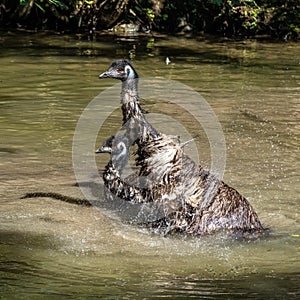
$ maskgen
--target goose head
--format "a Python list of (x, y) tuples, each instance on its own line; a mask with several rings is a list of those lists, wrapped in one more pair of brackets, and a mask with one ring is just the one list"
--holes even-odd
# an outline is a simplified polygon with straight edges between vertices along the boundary
[(123, 135), (114, 135), (116, 136), (112, 136), (106, 140), (104, 142), (102, 146), (96, 150), (96, 153), (110, 153), (111, 157), (111, 161), (115, 168), (121, 173), (128, 161), (129, 157), (129, 142), (127, 138)]
[(139, 78), (137, 73), (131, 64), (130, 61), (125, 59), (126, 60), (121, 60), (113, 62), (110, 66), (107, 71), (99, 75), (99, 79), (106, 78), (110, 78), (117, 79), (122, 81), (126, 81), (128, 79), (135, 79)]

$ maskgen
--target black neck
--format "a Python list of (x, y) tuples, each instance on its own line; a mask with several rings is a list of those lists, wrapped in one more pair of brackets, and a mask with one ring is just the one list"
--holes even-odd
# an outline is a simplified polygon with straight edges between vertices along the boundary
[(123, 104), (125, 104), (129, 102), (138, 101), (139, 96), (138, 95), (138, 78), (134, 78), (136, 79), (127, 79), (127, 80), (122, 82), (122, 90), (121, 97), (122, 95), (121, 102)]
[(136, 140), (141, 141), (146, 139), (151, 136), (154, 137), (158, 136), (159, 134), (148, 122), (145, 117), (138, 101), (139, 100), (138, 91), (138, 78), (134, 79), (128, 79), (122, 83), (122, 88), (121, 99), (123, 118), (123, 124), (127, 129), (127, 135), (129, 135), (129, 142), (136, 141)]

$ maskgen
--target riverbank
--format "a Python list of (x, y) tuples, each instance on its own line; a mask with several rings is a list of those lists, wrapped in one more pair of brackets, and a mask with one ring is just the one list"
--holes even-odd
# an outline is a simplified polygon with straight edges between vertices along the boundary
[(100, 32), (104, 30), (122, 30), (126, 27), (131, 30), (148, 33), (155, 32), (167, 34), (176, 34), (180, 33), (198, 35), (207, 34), (232, 38), (246, 39), (261, 36), (266, 36), (270, 39), (286, 41), (300, 39), (300, 0), (265, 1), (255, 0), (240, 1), (218, 0), (199, 1), (195, 0), (183, 1), (173, 1), (117, 0), (113, 1), (101, 0), (81, 1), (59, 0), (28, 0), (12, 1), (4, 0), (0, 7), (0, 27), (20, 28), (30, 30), (53, 30), (60, 33), (87, 34), (92, 37), (95, 32)]

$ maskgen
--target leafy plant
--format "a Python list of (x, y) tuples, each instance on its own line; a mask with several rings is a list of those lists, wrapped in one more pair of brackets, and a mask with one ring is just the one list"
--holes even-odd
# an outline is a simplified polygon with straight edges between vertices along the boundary
[(248, 37), (258, 34), (268, 34), (273, 37), (286, 40), (291, 39), (300, 39), (300, 0), (178, 0), (163, 1), (157, 0), (28, 0), (1, 0), (0, 7), (0, 26), (21, 26), (29, 28), (54, 29), (68, 29), (72, 31), (96, 29), (100, 30), (109, 28), (121, 23), (140, 23), (142, 27), (162, 32), (172, 33), (183, 31), (201, 32), (231, 36)]

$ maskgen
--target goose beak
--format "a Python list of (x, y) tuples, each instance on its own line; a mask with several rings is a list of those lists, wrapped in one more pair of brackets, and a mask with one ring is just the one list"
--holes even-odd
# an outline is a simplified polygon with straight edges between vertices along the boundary
[(99, 148), (94, 152), (98, 154), (99, 153), (111, 153), (111, 147), (103, 146)]

